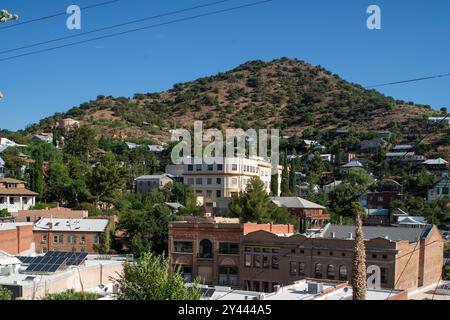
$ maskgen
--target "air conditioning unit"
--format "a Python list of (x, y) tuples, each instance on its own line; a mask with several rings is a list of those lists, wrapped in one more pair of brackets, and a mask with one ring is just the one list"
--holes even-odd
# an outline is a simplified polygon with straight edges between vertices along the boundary
[(4, 267), (0, 268), (0, 276), (7, 276), (11, 275), (12, 272), (10, 271), (12, 271), (11, 268), (7, 267)]
[(308, 294), (318, 294), (322, 292), (323, 292), (323, 283), (319, 283), (312, 282), (308, 283)]

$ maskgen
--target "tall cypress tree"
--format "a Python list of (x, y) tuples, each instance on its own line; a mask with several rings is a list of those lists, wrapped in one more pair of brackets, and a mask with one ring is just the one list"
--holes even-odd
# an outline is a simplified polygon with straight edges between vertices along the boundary
[(282, 163), (283, 169), (282, 173), (281, 190), (282, 195), (286, 195), (289, 194), (289, 171), (287, 158), (286, 154), (287, 153), (283, 154), (283, 159)]
[(274, 196), (278, 196), (279, 188), (279, 175), (277, 174), (271, 176), (271, 182), (270, 186), (271, 194)]
[(35, 151), (34, 156), (34, 163), (31, 170), (31, 175), (30, 179), (31, 185), (31, 190), (39, 194), (39, 200), (42, 201), (44, 192), (45, 185), (44, 178), (44, 164), (42, 148), (41, 150), (40, 148)]

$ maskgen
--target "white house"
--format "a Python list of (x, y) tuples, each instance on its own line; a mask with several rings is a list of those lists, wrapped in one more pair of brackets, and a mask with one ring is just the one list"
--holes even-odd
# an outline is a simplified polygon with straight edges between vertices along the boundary
[(35, 199), (38, 194), (29, 190), (25, 189), (25, 182), (18, 180), (6, 178), (0, 178), (0, 210), (6, 209), (10, 213), (18, 213), (19, 210), (27, 210), (35, 205)]

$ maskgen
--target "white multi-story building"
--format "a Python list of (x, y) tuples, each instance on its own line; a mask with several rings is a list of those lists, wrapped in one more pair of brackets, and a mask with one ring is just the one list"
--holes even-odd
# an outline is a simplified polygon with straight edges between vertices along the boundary
[[(182, 171), (183, 181), (184, 183), (192, 186), (198, 197), (202, 199), (205, 206), (209, 208), (227, 209), (232, 197), (240, 192), (245, 191), (248, 183), (252, 177), (259, 177), (264, 184), (267, 192), (271, 193), (272, 164), (268, 161), (261, 158), (252, 158), (236, 157), (234, 158), (225, 158), (222, 164), (216, 163), (211, 165), (205, 164), (199, 164), (175, 166), (169, 166), (171, 171), (175, 170), (178, 174)], [(280, 196), (281, 175), (282, 167), (278, 166), (278, 194), (275, 196)]]
[(7, 209), (9, 213), (16, 213), (20, 210), (27, 210), (31, 207), (35, 206), (35, 199), (38, 194), (29, 190), (25, 189), (25, 182), (18, 180), (6, 178), (2, 178), (0, 181), (0, 210)]

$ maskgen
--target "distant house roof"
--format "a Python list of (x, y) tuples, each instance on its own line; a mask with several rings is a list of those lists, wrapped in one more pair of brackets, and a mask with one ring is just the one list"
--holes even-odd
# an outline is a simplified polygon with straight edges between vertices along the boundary
[(375, 138), (368, 140), (362, 141), (360, 147), (361, 150), (371, 149), (375, 149), (387, 144), (387, 143), (383, 138), (379, 137), (375, 137)]
[(364, 167), (361, 162), (354, 160), (353, 160), (348, 163), (340, 167), (345, 168), (362, 168)]
[(400, 225), (427, 225), (425, 217), (417, 216), (400, 216), (398, 219), (397, 223)]
[(135, 143), (128, 142), (124, 142), (124, 143), (128, 149), (134, 149), (138, 147), (139, 147), (139, 145)]
[(0, 250), (0, 266), (7, 266), (16, 265), (20, 265), (22, 264), (20, 260), (17, 258), (5, 252)]
[(153, 152), (161, 152), (165, 150), (165, 148), (163, 146), (159, 145), (148, 145), (147, 148), (148, 151)]
[(177, 210), (185, 208), (186, 207), (179, 203), (166, 202), (166, 205), (175, 210)]
[(159, 180), (166, 177), (166, 178), (170, 178), (167, 174), (163, 174), (161, 175), (149, 175), (141, 176), (136, 178), (135, 181), (146, 180)]
[(424, 165), (447, 165), (450, 163), (445, 160), (441, 158), (437, 158), (439, 159), (434, 159), (428, 160), (423, 162)]
[(414, 146), (412, 145), (397, 145), (392, 149), (395, 150), (410, 150), (414, 149)]
[(315, 140), (305, 140), (307, 139), (303, 140), (304, 143), (309, 146), (318, 144), (319, 143)]
[(338, 181), (335, 181), (329, 184), (323, 186), (323, 188), (332, 187), (336, 187), (344, 182), (340, 180), (336, 180)]
[[(432, 226), (427, 227), (430, 229), (426, 232), (422, 229), (409, 228), (387, 227), (380, 227), (364, 226), (363, 231), (365, 240), (369, 240), (379, 238), (385, 238), (392, 241), (397, 242), (402, 241), (417, 242), (421, 237), (425, 237), (429, 232), (431, 230)], [(354, 239), (355, 235), (355, 226), (349, 225), (334, 225), (328, 224), (324, 229), (321, 234), (323, 238), (332, 238), (332, 233), (338, 239), (348, 239), (349, 234), (351, 233)]]
[(411, 157), (415, 156), (415, 152), (388, 152), (390, 153), (386, 153), (386, 157)]
[(72, 231), (77, 232), (104, 232), (109, 222), (107, 219), (57, 219), (43, 218), (34, 225), (34, 231), (46, 231), (50, 230), (62, 232), (66, 231), (68, 232)]
[(325, 207), (302, 198), (298, 197), (274, 197), (270, 199), (275, 204), (280, 207), (292, 208), (313, 209), (325, 209)]

